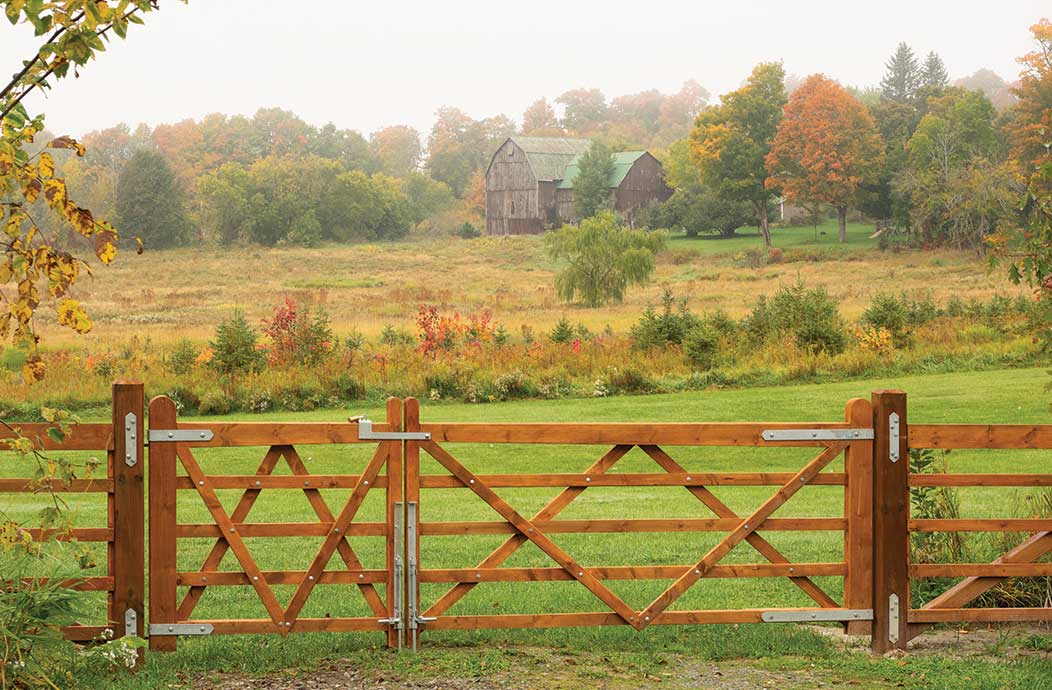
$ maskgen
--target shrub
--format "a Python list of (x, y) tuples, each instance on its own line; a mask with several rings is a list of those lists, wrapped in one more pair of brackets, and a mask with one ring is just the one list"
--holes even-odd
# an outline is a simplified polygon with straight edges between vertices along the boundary
[(226, 415), (233, 411), (235, 404), (231, 397), (220, 391), (211, 391), (204, 394), (201, 399), (198, 409), (198, 413), (202, 415)]
[(687, 307), (685, 298), (677, 303), (670, 288), (665, 288), (662, 298), (662, 311), (659, 315), (652, 306), (648, 306), (641, 317), (639, 322), (631, 328), (630, 333), (634, 346), (643, 349), (682, 343), (688, 331), (698, 325), (700, 321)]
[(901, 345), (906, 343), (910, 334), (909, 323), (910, 325), (909, 312), (907, 305), (890, 293), (879, 293), (873, 296), (870, 304), (863, 313), (861, 322), (873, 329), (884, 329), (890, 333), (896, 344)]
[(549, 335), (549, 338), (552, 342), (561, 344), (570, 342), (574, 337), (574, 329), (570, 322), (564, 316), (555, 326)]
[(322, 391), (309, 385), (304, 384), (285, 387), (278, 390), (276, 394), (276, 398), (283, 409), (291, 411), (309, 411), (323, 406), (326, 402), (326, 398)]
[(262, 370), (265, 365), (265, 357), (258, 347), (258, 332), (250, 326), (241, 310), (235, 310), (232, 316), (217, 325), (214, 338), (209, 344), (213, 353), (210, 365), (224, 375), (238, 375)]
[(464, 239), (474, 239), (480, 237), (481, 233), (477, 227), (470, 222), (466, 222), (458, 229), (458, 235)]
[(314, 312), (308, 307), (299, 307), (291, 298), (285, 298), (284, 303), (274, 308), (273, 318), (264, 322), (264, 334), (271, 340), (267, 350), (269, 360), (272, 365), (285, 366), (293, 364), (314, 366), (320, 363), (331, 355), (335, 339), (326, 314), (321, 310)]
[(189, 339), (183, 338), (178, 341), (175, 348), (166, 362), (167, 369), (172, 373), (178, 376), (186, 376), (192, 372), (196, 364), (199, 353), (197, 349)]
[(721, 336), (728, 336), (734, 334), (738, 329), (738, 323), (733, 319), (723, 310), (717, 310), (708, 314), (704, 318), (704, 322), (718, 332)]
[(271, 409), (273, 405), (272, 397), (268, 390), (260, 389), (249, 393), (246, 397), (246, 406), (251, 412), (258, 413), (262, 413)]
[(498, 346), (503, 346), (509, 343), (510, 336), (503, 325), (504, 324), (499, 324), (496, 329), (493, 336), (494, 343)]
[(366, 392), (366, 387), (362, 382), (346, 372), (342, 372), (332, 379), (331, 383), (329, 384), (330, 392), (337, 397), (344, 400), (359, 400), (365, 398)]
[(655, 385), (643, 372), (629, 368), (625, 369), (611, 369), (606, 377), (605, 383), (609, 393), (617, 394), (634, 393), (648, 393), (654, 391)]
[(402, 328), (397, 328), (391, 324), (385, 324), (380, 337), (380, 343), (384, 345), (393, 346), (403, 346), (415, 344), (416, 340), (412, 334), (407, 330)]
[(966, 313), (967, 309), (966, 304), (963, 299), (958, 296), (954, 295), (947, 301), (946, 312), (947, 316), (954, 317), (963, 317)]
[(197, 414), (201, 403), (200, 397), (191, 389), (178, 387), (165, 393), (174, 403), (178, 412), (187, 415), (193, 415)]
[(719, 352), (720, 340), (720, 333), (712, 326), (708, 324), (699, 324), (688, 331), (684, 343), (684, 350), (689, 361), (696, 367), (703, 370), (707, 370), (713, 368)]
[[(941, 563), (964, 562), (964, 541), (960, 532), (913, 532), (911, 536), (911, 563)], [(957, 490), (949, 487), (910, 487), (910, 516), (919, 519), (960, 519), (960, 502)], [(947, 472), (945, 454), (939, 462), (934, 451), (930, 449), (911, 449), (910, 454), (910, 473), (923, 474)], [(951, 579), (926, 578), (917, 581), (911, 589), (912, 606), (918, 606), (945, 591), (952, 583)]]
[(742, 326), (753, 340), (762, 342), (777, 334), (791, 334), (798, 345), (810, 351), (819, 351), (835, 354), (842, 352), (846, 346), (846, 336), (844, 324), (837, 310), (837, 303), (821, 287), (808, 290), (802, 281), (788, 287), (782, 287), (770, 302), (762, 295)]
[(538, 390), (531, 380), (522, 372), (522, 371), (516, 370), (497, 377), (494, 381), (493, 387), (499, 400), (504, 400), (528, 398), (537, 396)]

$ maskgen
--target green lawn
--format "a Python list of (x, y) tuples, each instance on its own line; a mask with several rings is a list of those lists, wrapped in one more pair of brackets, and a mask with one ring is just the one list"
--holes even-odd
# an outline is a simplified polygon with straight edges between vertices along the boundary
[[(876, 228), (870, 223), (847, 223), (847, 242), (840, 244), (838, 236), (838, 227), (835, 219), (825, 221), (817, 227), (805, 226), (771, 228), (772, 245), (782, 249), (804, 249), (837, 252), (876, 248), (878, 240), (870, 238)], [(736, 235), (728, 238), (717, 235), (701, 235), (693, 239), (679, 233), (672, 237), (669, 246), (676, 249), (693, 249), (705, 253), (735, 253), (763, 246), (762, 237), (757, 228), (743, 227), (738, 230)]]
[[(909, 419), (914, 422), (1051, 423), (1043, 369), (1028, 369), (907, 377), (858, 382), (599, 399), (521, 402), (481, 405), (422, 403), (422, 421), (840, 421), (845, 401), (880, 388), (902, 388), (909, 393)], [(538, 644), (554, 648), (648, 655), (662, 650), (707, 659), (759, 658), (824, 659), (821, 663), (844, 665), (834, 646), (811, 633), (791, 626), (689, 627), (660, 626), (638, 633), (628, 628), (427, 633), (422, 642), (436, 664), (461, 664), (498, 644)], [(323, 657), (350, 655), (365, 664), (390, 664), (408, 674), (414, 662), (374, 659), (381, 635), (299, 635), (287, 638), (223, 637), (181, 641), (178, 653), (151, 656), (146, 672), (122, 687), (163, 687), (177, 670), (245, 669), (253, 672), (303, 666)], [(553, 535), (557, 543), (586, 565), (676, 564), (693, 562), (723, 535), (716, 533)], [(449, 613), (602, 611), (602, 604), (576, 582), (480, 584)], [(702, 504), (681, 488), (594, 488), (583, 493), (559, 518), (712, 517)], [(608, 449), (593, 447), (450, 444), (445, 447), (476, 473), (578, 472)], [(810, 601), (787, 580), (772, 578), (744, 580), (704, 580), (672, 608), (736, 608), (808, 606)], [(813, 449), (667, 448), (678, 461), (692, 471), (797, 471), (814, 453)], [(992, 678), (968, 686), (950, 673), (951, 663), (927, 659), (903, 662), (944, 683), (904, 687), (1040, 687), (1039, 679), (1052, 683), (1048, 666), (976, 667), (974, 679)], [(423, 540), (421, 567), (472, 567), (504, 539), (500, 536), (428, 537)], [(957, 451), (948, 457), (953, 471), (1051, 472), (1048, 453), (1017, 451)], [(766, 532), (765, 537), (794, 562), (841, 561), (843, 539), (835, 532)], [(428, 489), (420, 499), (423, 520), (499, 520), (490, 508), (464, 490)], [(248, 540), (262, 569), (306, 569), (321, 538)], [(266, 617), (258, 598), (248, 587), (216, 587), (207, 592), (193, 615), (201, 618)], [(368, 458), (366, 447), (312, 446), (298, 449), (312, 473), (358, 473)], [(300, 491), (264, 491), (249, 517), (250, 521), (316, 521)], [(837, 517), (842, 514), (842, 488), (815, 486), (803, 489), (774, 516)], [(964, 489), (961, 493), (964, 516), (1009, 517), (1024, 489)], [(355, 588), (319, 586), (301, 615), (369, 615)], [(195, 450), (207, 474), (252, 474), (263, 455), (263, 448)], [(384, 418), (380, 409), (251, 415), (251, 421), (339, 421), (351, 414), (368, 413), (375, 421)], [(666, 581), (615, 581), (608, 584), (634, 608), (641, 608), (667, 585)], [(739, 513), (757, 507), (775, 487), (720, 487), (714, 492)], [(497, 489), (498, 493), (521, 513), (535, 511), (557, 493), (558, 489)], [(196, 570), (212, 544), (211, 538), (180, 540), (179, 570)], [(179, 523), (211, 521), (195, 492), (182, 491), (179, 498)], [(383, 538), (363, 537), (352, 541), (367, 568), (383, 568)], [(105, 524), (104, 502), (97, 497), (72, 500), (80, 524)], [(614, 472), (660, 471), (637, 448), (616, 465)], [(860, 661), (850, 668), (855, 677), (897, 677), (898, 668)], [(506, 566), (554, 565), (532, 545), (520, 549)], [(383, 495), (377, 490), (367, 500), (357, 520), (382, 521)], [(725, 562), (762, 562), (749, 546), (742, 545)], [(424, 585), (421, 599), (425, 607), (446, 590), (444, 585)], [(323, 492), (334, 513), (343, 505), (348, 491)], [(839, 578), (815, 578), (836, 599), (841, 595)], [(22, 497), (7, 508), (28, 515), (36, 506)], [(219, 492), (229, 513), (240, 494), (236, 491)], [(423, 473), (444, 472), (423, 455)], [(282, 604), (291, 596), (292, 587), (274, 588)], [(228, 554), (221, 569), (237, 570), (237, 562)], [(18, 474), (8, 463), (2, 470), (8, 477)]]

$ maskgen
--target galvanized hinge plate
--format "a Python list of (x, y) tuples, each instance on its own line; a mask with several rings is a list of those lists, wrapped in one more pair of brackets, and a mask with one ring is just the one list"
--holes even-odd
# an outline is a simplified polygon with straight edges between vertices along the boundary
[(394, 440), (401, 441), (424, 440), (431, 440), (431, 434), (428, 432), (407, 432), (403, 431), (383, 432), (379, 432), (373, 431), (373, 422), (365, 418), (361, 418), (357, 420), (358, 428), (358, 436), (359, 440)]
[(148, 438), (151, 443), (162, 442), (182, 442), (186, 443), (195, 442), (205, 442), (210, 441), (215, 437), (211, 430), (178, 429), (166, 430), (162, 430), (150, 429)]
[(132, 467), (136, 465), (138, 460), (137, 437), (137, 417), (134, 413), (128, 412), (125, 417), (125, 462), (127, 466)]
[(393, 509), (394, 554), (393, 563), (394, 567), (393, 582), (393, 602), (391, 616), (387, 618), (379, 619), (378, 623), (391, 626), (397, 633), (397, 640), (398, 650), (402, 649), (404, 642), (403, 600), (404, 590), (404, 562), (403, 558), (404, 548), (403, 511), (404, 503), (395, 501)]
[(152, 624), (148, 627), (150, 636), (206, 636), (212, 634), (214, 629), (211, 624), (193, 623), (178, 623), (174, 624)]
[(854, 429), (798, 429), (764, 430), (761, 435), (765, 441), (812, 441), (816, 440), (849, 441), (870, 440), (874, 439), (874, 430), (867, 428), (858, 428)]
[(823, 622), (864, 621), (873, 620), (873, 609), (822, 609), (821, 610), (783, 611), (766, 611), (761, 614), (761, 620), (768, 623), (785, 622)]
[(893, 593), (889, 595), (889, 606), (888, 610), (889, 616), (889, 622), (888, 639), (893, 645), (899, 641), (900, 613), (900, 609), (899, 598), (897, 594)]
[(889, 458), (892, 463), (897, 462), (900, 458), (900, 419), (898, 413), (892, 412), (889, 416)]
[(138, 614), (134, 609), (130, 608), (126, 610), (124, 617), (124, 636), (129, 637), (134, 637), (138, 635)]

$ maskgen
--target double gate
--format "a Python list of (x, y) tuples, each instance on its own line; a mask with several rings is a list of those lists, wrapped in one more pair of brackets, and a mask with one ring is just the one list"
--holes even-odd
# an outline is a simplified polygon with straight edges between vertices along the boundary
[[(173, 400), (153, 399), (146, 427), (141, 383), (115, 384), (112, 424), (78, 424), (62, 444), (51, 439), (44, 424), (21, 429), (44, 452), (99, 450), (106, 453), (107, 477), (50, 486), (57, 491), (105, 495), (106, 527), (76, 528), (70, 537), (105, 543), (106, 574), (82, 579), (76, 586), (106, 593), (104, 620), (69, 627), (66, 636), (78, 640), (125, 635), (148, 636), (152, 650), (174, 650), (179, 637), (232, 634), (365, 631), (383, 635), (388, 646), (416, 645), (422, 631), (622, 625), (641, 631), (652, 625), (723, 623), (842, 622), (849, 633), (871, 635), (874, 652), (903, 647), (926, 626), (945, 622), (1050, 621), (1052, 608), (991, 607), (979, 597), (1007, 578), (1052, 576), (1052, 518), (1005, 516), (1009, 503), (981, 506), (982, 518), (910, 516), (911, 492), (938, 487), (1052, 487), (1052, 473), (1024, 472), (969, 472), (915, 473), (910, 470), (910, 451), (959, 448), (963, 454), (999, 449), (1052, 450), (1052, 425), (907, 424), (905, 393), (885, 390), (847, 403), (843, 421), (819, 423), (422, 423), (417, 400), (389, 399), (383, 423), (355, 418), (342, 423), (198, 422), (179, 420)], [(1014, 532), (1024, 534), (991, 563), (911, 562), (911, 539), (933, 532)], [(958, 581), (930, 601), (911, 601), (911, 583), (927, 578), (953, 578)], [(23, 493), (40, 489), (27, 479), (0, 478), (0, 493)], [(758, 584), (748, 607), (736, 590), (746, 580)], [(810, 535), (809, 561), (798, 557)], [(144, 599), (148, 552), (149, 600)]]

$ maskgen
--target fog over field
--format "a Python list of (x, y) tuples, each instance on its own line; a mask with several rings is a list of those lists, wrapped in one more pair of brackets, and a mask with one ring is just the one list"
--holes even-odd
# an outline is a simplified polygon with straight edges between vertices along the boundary
[[(879, 82), (888, 54), (903, 40), (923, 55), (932, 49), (942, 56), (953, 79), (987, 67), (1011, 82), (1019, 73), (1014, 58), (1028, 39), (1027, 27), (1049, 9), (1046, 1), (1026, 0), (999, 2), (888, 2), (864, 4), (825, 1), (724, 3), (585, 1), (561, 4), (557, 12), (528, 12), (518, 5), (469, 0), (455, 3), (409, 2), (389, 4), (350, 3), (330, 0), (296, 4), (271, 0), (193, 0), (187, 5), (166, 2), (158, 19), (136, 29), (136, 41), (114, 43), (111, 56), (99, 61), (46, 99), (49, 128), (78, 135), (120, 122), (158, 124), (214, 112), (251, 114), (264, 105), (291, 109), (312, 124), (327, 122), (368, 133), (386, 125), (403, 123), (427, 132), (439, 106), (456, 105), (477, 118), (503, 113), (516, 118), (535, 98), (581, 87), (597, 88), (613, 96), (654, 88), (667, 93), (694, 78), (715, 96), (738, 87), (757, 61), (783, 60), (788, 74), (823, 72), (847, 85), (866, 86)], [(21, 25), (0, 43), (0, 61), (16, 65), (36, 48), (29, 28)], [(33, 111), (44, 109), (44, 99), (35, 94), (28, 104)], [(125, 97), (131, 84), (137, 97)]]

